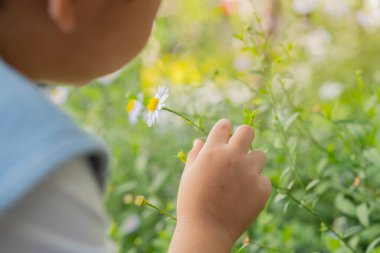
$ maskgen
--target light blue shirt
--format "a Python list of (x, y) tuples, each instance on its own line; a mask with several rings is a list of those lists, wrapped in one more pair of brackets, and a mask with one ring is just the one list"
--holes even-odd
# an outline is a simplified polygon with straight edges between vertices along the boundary
[(46, 176), (65, 162), (81, 156), (89, 159), (100, 181), (104, 179), (107, 162), (107, 152), (103, 144), (77, 127), (69, 117), (47, 99), (40, 89), (0, 59), (0, 216), (11, 206), (28, 192)]

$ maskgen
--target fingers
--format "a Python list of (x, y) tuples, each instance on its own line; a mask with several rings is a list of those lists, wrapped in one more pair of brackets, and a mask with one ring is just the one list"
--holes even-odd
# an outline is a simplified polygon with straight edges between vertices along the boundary
[(266, 176), (261, 176), (257, 179), (259, 180), (258, 183), (260, 186), (260, 195), (262, 204), (262, 208), (260, 209), (264, 209), (267, 201), (269, 198), (272, 190), (272, 186), (270, 178)]
[(205, 143), (204, 142), (204, 141), (198, 139), (194, 141), (193, 147), (188, 154), (186, 163), (185, 168), (184, 170), (187, 171), (192, 165), (196, 159), (198, 155), (202, 149)]
[(210, 133), (207, 139), (206, 145), (217, 145), (224, 144), (228, 143), (228, 141), (230, 137), (232, 129), (231, 123), (230, 121), (226, 119), (222, 119), (215, 124)]
[(237, 128), (237, 129), (231, 138), (230, 137), (229, 143), (237, 148), (243, 152), (247, 153), (249, 148), (251, 145), (253, 141), (254, 137), (254, 133), (253, 128), (247, 125), (243, 125)]
[(262, 174), (263, 171), (266, 163), (266, 156), (263, 150), (254, 150), (248, 154), (249, 156), (249, 160), (252, 165), (253, 168), (252, 169), (258, 174)]

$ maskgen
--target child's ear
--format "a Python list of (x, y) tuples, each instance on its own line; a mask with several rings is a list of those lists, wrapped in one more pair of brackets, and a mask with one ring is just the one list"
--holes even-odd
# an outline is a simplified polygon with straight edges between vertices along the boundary
[(48, 0), (47, 2), (48, 6), (47, 7), (49, 16), (52, 20), (62, 32), (67, 33), (69, 33), (75, 30), (76, 25), (76, 21), (74, 4), (75, 0)]

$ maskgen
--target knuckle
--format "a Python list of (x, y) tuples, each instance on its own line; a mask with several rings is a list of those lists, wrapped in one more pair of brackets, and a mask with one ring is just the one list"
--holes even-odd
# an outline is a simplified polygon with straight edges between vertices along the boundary
[(215, 160), (215, 155), (216, 157), (217, 153), (215, 150), (205, 150), (204, 155), (204, 156), (206, 160), (206, 161), (210, 161)]
[(240, 163), (241, 159), (241, 158), (236, 155), (227, 155), (226, 157), (227, 159), (228, 167), (234, 167), (238, 165)]

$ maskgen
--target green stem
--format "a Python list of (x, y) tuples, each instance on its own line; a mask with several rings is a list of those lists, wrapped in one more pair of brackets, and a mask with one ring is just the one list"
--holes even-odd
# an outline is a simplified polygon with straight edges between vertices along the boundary
[(158, 212), (167, 216), (171, 219), (175, 221), (177, 221), (177, 218), (171, 214), (164, 210), (148, 202), (147, 201), (146, 205), (158, 211)]
[(186, 116), (182, 114), (170, 109), (166, 107), (162, 108), (162, 110), (164, 110), (174, 114), (180, 117), (193, 126), (199, 130), (203, 133), (207, 135), (209, 134), (205, 129), (197, 124), (192, 120)]
[(268, 89), (271, 100), (273, 106), (273, 110), (275, 115), (276, 120), (278, 121), (279, 129), (283, 138), (284, 146), (285, 150), (288, 154), (290, 162), (291, 169), (295, 176), (298, 183), (304, 188), (306, 187), (298, 174), (296, 170), (296, 164), (295, 159), (292, 153), (289, 148), (287, 143), (288, 139), (288, 137), (282, 124), (279, 118), (279, 115), (277, 109), (277, 105), (274, 95), (270, 86), (268, 86)]

